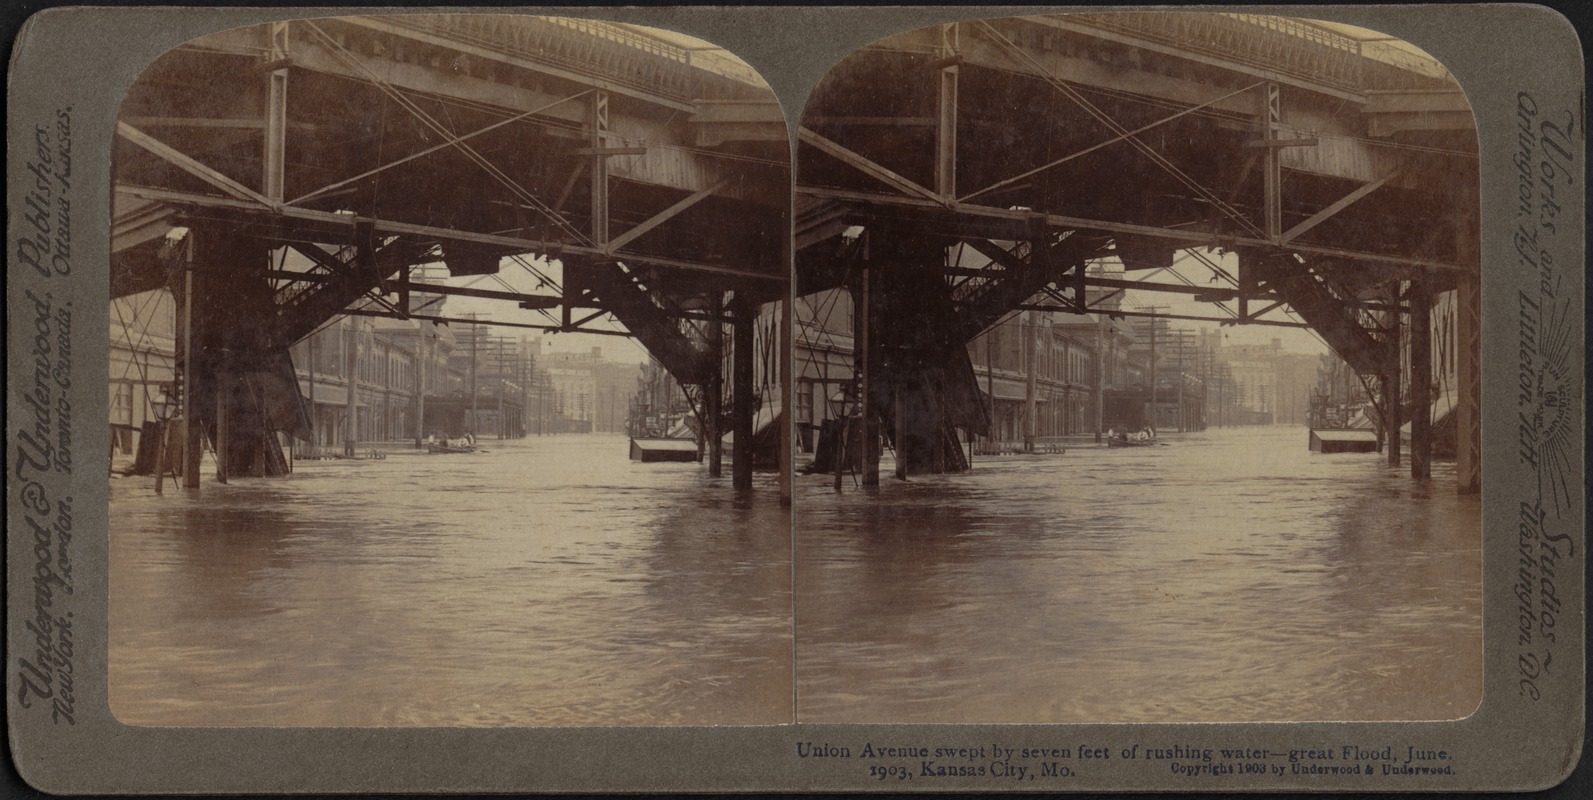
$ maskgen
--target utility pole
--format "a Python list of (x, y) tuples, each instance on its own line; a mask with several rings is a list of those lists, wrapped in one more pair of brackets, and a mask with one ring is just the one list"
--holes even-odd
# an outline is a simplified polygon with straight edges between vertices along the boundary
[(474, 435), (477, 419), (477, 384), (479, 328), (475, 322), (477, 316), (477, 312), (470, 312), (468, 316), (471, 321), (469, 328), (470, 332), (469, 396), (470, 396), (469, 414), (465, 432)]
[(316, 375), (316, 356), (315, 341), (320, 333), (313, 333), (307, 338), (308, 366), (308, 399), (310, 408), (309, 421), (310, 444), (313, 448), (318, 445), (316, 434), (316, 401), (315, 397)]
[(1166, 307), (1162, 306), (1147, 306), (1142, 309), (1152, 314), (1149, 318), (1150, 332), (1149, 340), (1150, 350), (1150, 426), (1153, 431), (1157, 429), (1159, 418), (1157, 406), (1157, 387), (1159, 375), (1157, 353), (1157, 340), (1156, 331), (1159, 318), (1154, 314)]
[(426, 340), (428, 334), (426, 327), (428, 323), (424, 321), (417, 321), (417, 340), (415, 366), (415, 374), (413, 379), (415, 396), (415, 449), (423, 448), (425, 397)]
[(1103, 432), (1104, 390), (1106, 375), (1106, 356), (1104, 330), (1106, 314), (1097, 314), (1096, 349), (1095, 414), (1094, 412), (1095, 442), (1098, 446), (1102, 441)]
[(1040, 312), (1028, 311), (1020, 328), (1024, 335), (1024, 355), (1026, 363), (1024, 445), (1025, 452), (1034, 453), (1038, 411), (1037, 406), (1038, 356), (1038, 327), (1036, 317)]
[(1178, 399), (1178, 412), (1179, 416), (1177, 428), (1179, 432), (1186, 432), (1184, 396), (1184, 382), (1183, 378), (1185, 345), (1183, 332), (1181, 330), (1178, 337), (1178, 372), (1177, 377)]
[(495, 337), (494, 373), (496, 378), (497, 414), (497, 438), (501, 440), (506, 438), (504, 397), (505, 385), (503, 374), (504, 358), (507, 351), (507, 337)]
[(989, 408), (989, 424), (988, 428), (991, 442), (996, 439), (997, 429), (997, 423), (995, 397), (993, 389), (994, 347), (993, 341), (999, 328), (999, 324), (991, 328), (985, 335), (986, 343), (986, 374), (987, 393)]

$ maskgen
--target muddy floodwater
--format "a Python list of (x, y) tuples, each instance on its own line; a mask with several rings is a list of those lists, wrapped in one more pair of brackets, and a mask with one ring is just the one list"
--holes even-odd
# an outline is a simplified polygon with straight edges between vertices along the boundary
[(208, 471), (197, 495), (171, 489), (156, 498), (151, 477), (111, 481), (110, 694), (113, 712), (125, 723), (152, 725), (320, 726), (773, 724), (792, 719), (790, 514), (780, 506), (774, 477), (762, 474), (750, 495), (731, 491), (730, 478), (708, 479), (698, 464), (632, 464), (623, 436), (561, 436), (482, 442), (489, 452), (465, 455), (392, 455), (381, 461), (298, 462), (292, 477), (214, 484)]
[(1450, 719), (1467, 716), (1481, 699), (1480, 507), (1478, 497), (1456, 495), (1452, 463), (1437, 463), (1430, 484), (1416, 483), (1377, 454), (1312, 455), (1304, 428), (1277, 427), (1172, 435), (1163, 448), (1071, 449), (1066, 455), (984, 459), (964, 476), (916, 476), (906, 485), (886, 474), (878, 491), (847, 488), (836, 497), (826, 476), (799, 479), (796, 558), (798, 713), (803, 720), (834, 722), (1083, 722)]
[(1082, 722), (1449, 719), (1467, 716), (1481, 698), (1480, 501), (1454, 492), (1452, 465), (1440, 462), (1426, 485), (1374, 454), (1311, 455), (1303, 428), (1219, 429), (1142, 449), (1075, 448), (1062, 455), (978, 459), (972, 473), (893, 480), (887, 455), (883, 487), (833, 492), (829, 475), (797, 477), (795, 535), (772, 474), (758, 474), (754, 491), (740, 494), (696, 464), (632, 464), (622, 436), (566, 436), (486, 443), (482, 454), (434, 456), (394, 454), (383, 460), (299, 462), (289, 478), (240, 480), (154, 496), (150, 477), (111, 480), (110, 699), (120, 720), (139, 725), (358, 726), (710, 725), (812, 722)]

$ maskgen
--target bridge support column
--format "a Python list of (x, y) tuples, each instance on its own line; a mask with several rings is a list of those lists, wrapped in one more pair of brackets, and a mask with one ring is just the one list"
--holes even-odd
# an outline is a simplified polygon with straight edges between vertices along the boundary
[(753, 473), (751, 457), (753, 429), (753, 362), (754, 336), (753, 323), (756, 310), (752, 303), (738, 296), (733, 305), (732, 380), (733, 450), (732, 455), (733, 487), (739, 490), (751, 489)]
[(1401, 380), (1402, 339), (1401, 328), (1401, 317), (1397, 307), (1401, 299), (1400, 282), (1395, 280), (1390, 291), (1390, 301), (1395, 310), (1388, 311), (1389, 341), (1389, 373), (1383, 377), (1384, 413), (1384, 432), (1387, 448), (1387, 459), (1390, 466), (1399, 466), (1401, 462), (1402, 391)]
[(1410, 332), (1410, 382), (1412, 443), (1411, 454), (1411, 477), (1420, 480), (1430, 479), (1432, 446), (1431, 427), (1432, 402), (1431, 323), (1431, 287), (1426, 278), (1419, 278), (1411, 283), (1408, 301), (1411, 311)]
[(202, 431), (198, 416), (198, 401), (199, 369), (195, 325), (195, 252), (200, 234), (191, 228), (185, 252), (184, 272), (180, 280), (181, 286), (178, 319), (178, 350), (181, 355), (182, 379), (181, 391), (182, 413), (180, 430), (181, 444), (181, 457), (180, 466), (182, 485), (186, 488), (198, 488), (202, 446)]
[(721, 294), (715, 290), (710, 307), (711, 321), (708, 326), (709, 332), (708, 350), (711, 369), (709, 382), (704, 388), (704, 401), (705, 419), (703, 425), (707, 448), (709, 477), (722, 477), (722, 435), (723, 343), (722, 319), (723, 315), (723, 299)]
[(197, 488), (204, 445), (211, 441), (216, 462), (216, 479), (224, 484), (233, 478), (287, 474), (288, 465), (274, 431), (290, 429), (304, 436), (306, 421), (285, 345), (277, 345), (266, 322), (272, 318), (274, 298), (265, 275), (270, 266), (269, 249), (261, 243), (215, 230), (193, 229), (178, 299), (178, 348), (182, 371), (183, 427), (181, 465), (184, 486)]

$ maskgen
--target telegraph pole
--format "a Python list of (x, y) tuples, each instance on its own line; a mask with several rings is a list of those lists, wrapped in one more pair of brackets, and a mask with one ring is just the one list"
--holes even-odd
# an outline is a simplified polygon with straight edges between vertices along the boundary
[(356, 400), (358, 335), (356, 317), (351, 315), (345, 317), (347, 322), (345, 367), (346, 387), (345, 413), (346, 417), (344, 456), (351, 458), (355, 455), (357, 438), (357, 407)]
[(1146, 306), (1142, 309), (1151, 313), (1149, 320), (1150, 330), (1149, 344), (1150, 348), (1150, 426), (1154, 432), (1158, 426), (1159, 416), (1157, 406), (1157, 387), (1159, 376), (1157, 353), (1157, 338), (1156, 333), (1158, 318), (1155, 313), (1165, 308), (1164, 306)]
[(1101, 444), (1103, 435), (1104, 387), (1106, 375), (1106, 358), (1104, 329), (1106, 314), (1097, 314), (1096, 351), (1095, 412), (1094, 416), (1095, 430), (1095, 441), (1097, 445)]
[(477, 317), (477, 312), (470, 312), (468, 316), (471, 321), (469, 329), (470, 333), (469, 393), (470, 399), (469, 414), (466, 433), (473, 435), (477, 420), (477, 381), (479, 328), (475, 321)]
[(414, 383), (415, 401), (415, 448), (420, 450), (423, 446), (423, 440), (425, 435), (424, 426), (424, 414), (425, 404), (424, 399), (425, 387), (427, 323), (423, 321), (417, 321), (417, 344), (416, 351)]
[(1178, 400), (1178, 412), (1179, 416), (1177, 428), (1179, 432), (1185, 432), (1186, 428), (1185, 419), (1184, 390), (1184, 382), (1183, 377), (1185, 345), (1183, 332), (1180, 330), (1178, 340), (1178, 371), (1177, 378)]

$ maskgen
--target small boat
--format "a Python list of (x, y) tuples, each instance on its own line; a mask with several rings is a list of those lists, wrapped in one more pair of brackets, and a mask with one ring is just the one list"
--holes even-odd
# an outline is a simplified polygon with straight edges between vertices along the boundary
[(647, 463), (673, 461), (678, 462), (696, 461), (698, 456), (698, 448), (695, 440), (664, 437), (633, 437), (630, 441), (630, 460)]
[(428, 454), (446, 454), (469, 453), (478, 452), (477, 446), (471, 444), (459, 445), (455, 445), (427, 442), (425, 445)]
[(1330, 429), (1310, 428), (1309, 449), (1313, 452), (1326, 454), (1350, 452), (1360, 453), (1375, 452), (1378, 448), (1378, 436), (1375, 431), (1362, 429)]
[(1311, 452), (1324, 454), (1376, 452), (1379, 448), (1380, 438), (1367, 414), (1367, 407), (1334, 402), (1329, 394), (1319, 392), (1311, 398), (1307, 422), (1309, 433), (1308, 445)]
[(1162, 443), (1154, 439), (1141, 440), (1118, 438), (1108, 438), (1106, 444), (1110, 447), (1143, 447), (1156, 446)]
[(474, 436), (468, 433), (464, 436), (459, 438), (449, 438), (443, 437), (427, 439), (424, 443), (427, 454), (454, 454), (479, 452)]
[(1133, 433), (1113, 430), (1108, 432), (1106, 442), (1109, 447), (1147, 447), (1161, 444), (1152, 429), (1145, 428)]

